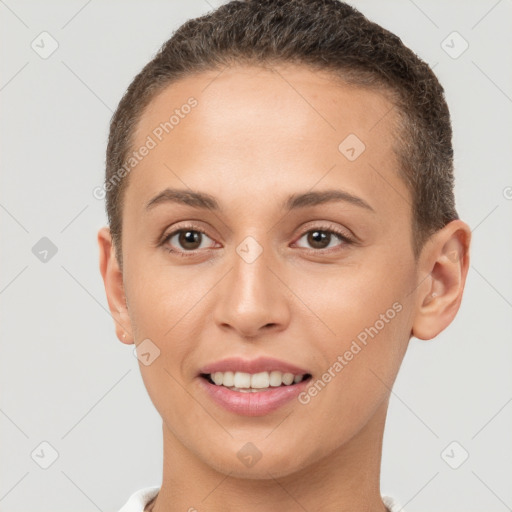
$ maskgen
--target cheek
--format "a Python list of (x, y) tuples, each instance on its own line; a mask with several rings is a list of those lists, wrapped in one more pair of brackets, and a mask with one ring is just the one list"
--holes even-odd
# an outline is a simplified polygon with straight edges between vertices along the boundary
[(141, 371), (147, 373), (148, 378), (155, 379), (160, 378), (165, 380), (171, 378), (164, 370), (168, 370), (178, 381), (182, 381), (184, 375), (190, 374), (190, 356), (195, 350), (195, 340), (200, 340), (205, 324), (209, 318), (205, 309), (208, 303), (205, 299), (213, 286), (211, 280), (198, 278), (198, 272), (191, 269), (174, 269), (167, 265), (158, 267), (141, 265), (137, 270), (134, 265), (127, 273), (130, 277), (125, 284), (129, 299), (131, 319), (134, 337), (137, 344), (148, 339), (158, 348), (159, 356), (150, 367), (141, 366)]
[[(191, 324), (193, 310), (187, 314), (192, 309), (193, 293), (188, 294), (174, 274), (171, 284), (170, 276), (171, 272), (156, 272), (153, 268), (151, 272), (131, 272), (131, 282), (125, 284), (129, 294), (130, 314), (135, 342), (140, 346), (137, 350), (139, 358), (139, 367), (144, 384), (155, 407), (162, 416), (179, 423), (177, 413), (190, 398), (183, 390), (183, 369), (193, 349), (190, 339), (196, 335), (194, 331), (199, 326)], [(149, 365), (143, 354), (149, 352)]]
[(391, 335), (399, 323), (395, 320), (401, 316), (397, 310), (406, 308), (404, 302), (410, 300), (409, 294), (413, 287), (414, 279), (413, 268), (405, 262), (390, 262), (382, 257), (372, 259), (368, 258), (360, 263), (334, 267), (321, 273), (311, 274), (303, 273), (293, 284), (294, 292), (317, 314), (318, 324), (325, 336), (325, 348), (335, 346), (339, 348), (376, 323), (381, 337)]
[[(410, 293), (413, 273), (412, 268), (406, 269), (405, 265), (394, 275), (388, 271), (386, 261), (382, 260), (366, 267), (338, 269), (337, 276), (319, 286), (321, 293), (310, 295), (314, 300), (311, 309), (317, 312), (322, 322), (316, 322), (317, 327), (326, 326), (315, 330), (325, 334), (320, 337), (311, 333), (316, 351), (322, 353), (324, 372), (320, 377), (318, 388), (322, 397), (318, 403), (324, 403), (326, 409), (336, 403), (340, 405), (339, 412), (347, 408), (363, 416), (389, 391), (386, 386), (394, 380), (410, 337), (411, 297)], [(303, 292), (312, 284), (303, 279), (301, 284)]]
[(186, 314), (188, 304), (196, 295), (201, 293), (197, 281), (190, 281), (190, 277), (178, 270), (174, 270), (168, 266), (154, 266), (142, 261), (138, 264), (132, 260), (132, 266), (126, 272), (127, 277), (125, 285), (130, 307), (130, 316), (137, 329), (139, 337), (154, 337), (159, 340), (168, 338)]
[(304, 409), (311, 412), (311, 417), (322, 418), (322, 432), (331, 432), (324, 444), (334, 448), (354, 436), (369, 420), (388, 398), (390, 390), (398, 372), (408, 341), (407, 333), (409, 318), (408, 305), (398, 301), (391, 302), (392, 297), (385, 296), (382, 302), (376, 299), (363, 301), (356, 297), (332, 311), (331, 317), (327, 319), (336, 331), (336, 336), (331, 336), (316, 344), (315, 349), (322, 353), (325, 364), (322, 372), (314, 378), (302, 399)]

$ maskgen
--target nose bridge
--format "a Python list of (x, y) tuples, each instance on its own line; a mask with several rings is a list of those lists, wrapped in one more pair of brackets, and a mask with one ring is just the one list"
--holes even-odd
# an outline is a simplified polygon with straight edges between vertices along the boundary
[(255, 336), (259, 329), (270, 324), (276, 326), (285, 324), (287, 320), (287, 308), (281, 284), (271, 269), (274, 259), (271, 254), (271, 245), (267, 239), (263, 240), (263, 236), (254, 235), (245, 237), (235, 248), (232, 260), (232, 269), (223, 287), (216, 309), (216, 319), (219, 324), (229, 325), (245, 336)]
[(241, 292), (241, 296), (251, 300), (263, 299), (265, 295), (273, 295), (268, 293), (268, 287), (274, 285), (270, 281), (269, 276), (270, 273), (267, 262), (271, 259), (268, 254), (270, 250), (268, 243), (262, 242), (266, 245), (261, 244), (254, 236), (247, 236), (236, 248), (236, 255), (233, 262), (234, 269), (235, 288)]

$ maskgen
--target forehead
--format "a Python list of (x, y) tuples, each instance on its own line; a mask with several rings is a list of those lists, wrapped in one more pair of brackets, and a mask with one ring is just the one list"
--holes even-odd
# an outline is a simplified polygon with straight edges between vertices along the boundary
[(214, 144), (214, 135), (222, 136), (228, 134), (233, 146), (239, 146), (239, 142), (250, 144), (258, 137), (258, 143), (264, 136), (275, 145), (289, 144), (293, 141), (324, 137), (337, 141), (348, 129), (359, 130), (362, 138), (386, 117), (388, 122), (383, 125), (385, 131), (389, 131), (389, 123), (395, 116), (387, 115), (393, 106), (382, 92), (343, 83), (331, 74), (296, 65), (283, 65), (273, 67), (239, 66), (192, 75), (170, 85), (154, 98), (146, 109), (136, 131), (138, 139), (153, 131), (161, 123), (169, 120), (174, 112), (185, 108), (192, 97), (196, 100), (199, 108), (193, 107), (192, 122), (183, 122), (188, 114), (172, 121), (174, 126), (169, 139), (189, 134), (189, 129), (193, 129), (195, 137), (205, 143), (209, 140)]
[(331, 74), (316, 72), (304, 66), (287, 65), (268, 68), (257, 66), (240, 66), (191, 75), (168, 86), (150, 102), (136, 128), (133, 149), (137, 150), (150, 142), (151, 148), (131, 172), (126, 202), (137, 208), (166, 186), (204, 190), (225, 199), (227, 185), (231, 203), (243, 204), (249, 198), (279, 195), (282, 189), (288, 193), (314, 187), (316, 182), (323, 186), (344, 185), (344, 189), (372, 198), (384, 208), (393, 195), (383, 197), (382, 190), (387, 186), (403, 197), (408, 195), (404, 183), (398, 177), (397, 159), (394, 151), (396, 114), (385, 94), (335, 81)]

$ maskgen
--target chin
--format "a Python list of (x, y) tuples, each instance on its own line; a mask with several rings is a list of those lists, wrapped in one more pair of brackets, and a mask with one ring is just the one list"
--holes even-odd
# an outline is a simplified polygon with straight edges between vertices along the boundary
[(269, 458), (264, 462), (263, 457), (251, 467), (245, 467), (238, 460), (234, 463), (230, 460), (221, 465), (215, 464), (210, 464), (216, 471), (234, 478), (252, 480), (266, 480), (274, 478), (282, 478), (297, 472), (301, 469), (296, 462), (288, 461), (269, 460)]
[[(265, 480), (273, 478), (282, 478), (300, 471), (308, 465), (307, 456), (299, 447), (293, 446), (284, 447), (281, 443), (275, 444), (260, 442), (234, 441), (231, 445), (224, 445), (224, 449), (204, 452), (200, 455), (203, 462), (218, 472), (235, 478), (246, 479)], [(313, 454), (308, 459), (314, 459)]]

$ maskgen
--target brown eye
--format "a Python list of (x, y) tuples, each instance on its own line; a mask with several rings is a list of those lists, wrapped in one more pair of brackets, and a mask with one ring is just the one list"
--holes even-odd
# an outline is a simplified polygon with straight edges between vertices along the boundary
[[(183, 229), (177, 230), (171, 233), (165, 238), (164, 243), (171, 246), (171, 250), (176, 252), (185, 251), (194, 251), (203, 248), (205, 239), (208, 239), (213, 242), (204, 232), (198, 230), (185, 228)], [(213, 244), (207, 245), (207, 247)]]
[(331, 228), (327, 229), (323, 229), (315, 228), (317, 229), (310, 230), (303, 234), (299, 241), (305, 237), (309, 248), (318, 250), (329, 249), (333, 247), (332, 242), (337, 240), (341, 242), (337, 245), (341, 247), (351, 243), (351, 240), (346, 236), (336, 231)]
[(308, 243), (310, 243), (312, 247), (319, 249), (323, 249), (329, 246), (331, 238), (331, 233), (318, 230), (310, 231), (307, 235), (307, 239)]
[(180, 246), (186, 249), (194, 250), (199, 248), (201, 240), (202, 233), (195, 231), (186, 230), (180, 232), (178, 238), (178, 242)]

